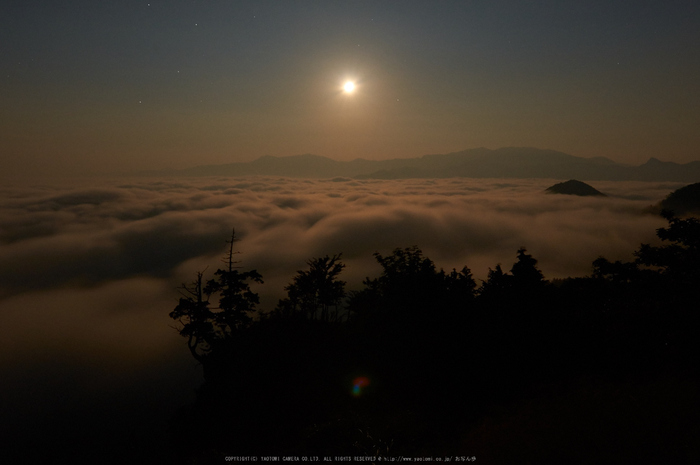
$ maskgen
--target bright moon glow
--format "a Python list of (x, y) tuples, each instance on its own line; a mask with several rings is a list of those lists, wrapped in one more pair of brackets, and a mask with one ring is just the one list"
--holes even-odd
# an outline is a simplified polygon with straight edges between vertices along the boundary
[(355, 84), (353, 82), (349, 81), (344, 84), (343, 88), (346, 93), (351, 93), (353, 92), (355, 88)]

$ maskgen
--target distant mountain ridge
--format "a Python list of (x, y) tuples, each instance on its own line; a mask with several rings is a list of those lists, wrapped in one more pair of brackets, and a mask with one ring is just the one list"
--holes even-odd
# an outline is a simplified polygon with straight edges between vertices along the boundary
[(529, 178), (582, 179), (592, 181), (617, 181), (621, 180), (695, 182), (700, 181), (700, 160), (684, 164), (664, 162), (654, 158), (639, 166), (622, 165), (604, 157), (583, 158), (552, 150), (524, 147), (507, 147), (498, 149), (477, 148), (445, 154), (433, 154), (415, 158), (379, 160), (356, 159), (351, 161), (337, 161), (323, 156), (308, 154), (283, 157), (265, 156), (249, 162), (214, 165), (203, 165), (180, 170), (154, 171), (137, 173), (142, 175), (173, 176), (233, 176), (268, 175), (292, 177), (325, 178), (341, 176), (362, 179), (439, 178), (454, 177), (489, 178)]

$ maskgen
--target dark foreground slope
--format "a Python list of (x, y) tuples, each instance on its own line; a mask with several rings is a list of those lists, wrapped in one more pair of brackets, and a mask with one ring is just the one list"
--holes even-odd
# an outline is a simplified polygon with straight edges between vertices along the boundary
[(220, 295), (219, 306), (213, 309), (195, 294), (178, 305), (184, 336), (208, 342), (193, 350), (204, 367), (205, 379), (195, 404), (182, 409), (171, 425), (174, 459), (186, 463), (220, 463), (226, 455), (370, 456), (395, 457), (475, 456), (482, 463), (519, 463), (525, 456), (529, 463), (653, 463), (697, 463), (700, 404), (695, 393), (698, 387), (698, 299), (700, 224), (696, 219), (681, 220), (669, 216), (669, 227), (659, 230), (659, 238), (671, 245), (643, 246), (636, 252), (637, 260), (629, 263), (595, 260), (592, 276), (548, 282), (537, 268), (537, 261), (522, 248), (508, 273), (496, 266), (478, 287), (468, 269), (441, 271), (415, 247), (395, 250), (390, 256), (375, 255), (383, 271), (379, 277), (366, 279), (364, 289), (346, 296), (338, 276), (343, 267), (339, 256), (309, 260), (309, 270), (300, 271), (288, 287), (288, 295), (274, 311), (255, 323), (240, 324), (255, 300), (241, 274), (223, 271), (199, 297)]

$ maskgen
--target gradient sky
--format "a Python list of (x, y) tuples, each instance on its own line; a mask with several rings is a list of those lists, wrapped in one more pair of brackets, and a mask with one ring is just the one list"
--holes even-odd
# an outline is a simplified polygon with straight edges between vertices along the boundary
[[(280, 156), (311, 152), (337, 159), (413, 157), (477, 147), (530, 146), (560, 150), (578, 156), (606, 156), (620, 162), (639, 164), (652, 157), (683, 163), (700, 158), (700, 1), (412, 1), (390, 2), (158, 0), (146, 1), (49, 1), (5, 0), (0, 7), (0, 149), (5, 177), (26, 174), (82, 174), (139, 169), (182, 168), (195, 165), (251, 160), (266, 154)], [(346, 78), (357, 82), (357, 92), (346, 96), (340, 89)]]

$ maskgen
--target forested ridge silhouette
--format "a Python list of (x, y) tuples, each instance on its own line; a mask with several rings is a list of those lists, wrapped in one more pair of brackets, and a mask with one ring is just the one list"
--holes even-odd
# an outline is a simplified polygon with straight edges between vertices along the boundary
[(641, 245), (630, 263), (597, 258), (590, 276), (547, 281), (526, 248), (518, 249), (513, 266), (507, 271), (497, 264), (479, 285), (468, 269), (442, 271), (416, 246), (395, 249), (390, 255), (374, 254), (383, 271), (378, 277), (365, 279), (361, 290), (347, 292), (340, 277), (344, 267), (341, 254), (310, 259), (285, 289), (287, 296), (270, 312), (258, 312), (255, 286), (263, 283), (260, 273), (236, 269), (233, 234), (225, 265), (206, 283), (201, 271), (193, 284), (182, 286), (182, 296), (172, 314), (195, 359), (203, 365), (204, 380), (194, 404), (181, 408), (171, 422), (174, 459), (186, 463), (219, 463), (225, 455), (330, 455), (415, 456), (474, 455), (483, 463), (651, 463), (692, 463), (700, 459), (697, 398), (700, 277), (700, 220), (677, 217), (666, 211), (667, 227), (656, 230), (662, 246)]

